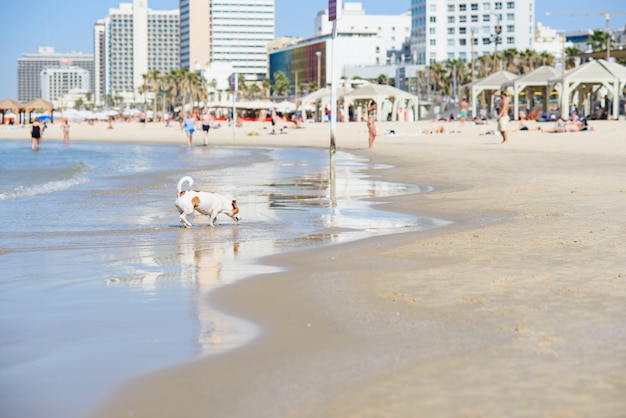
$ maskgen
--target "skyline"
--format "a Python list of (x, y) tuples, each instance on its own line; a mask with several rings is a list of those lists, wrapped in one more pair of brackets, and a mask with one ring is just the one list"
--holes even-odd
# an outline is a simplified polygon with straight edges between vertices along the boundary
[[(97, 2), (87, 2), (79, 0), (57, 0), (53, 6), (41, 0), (31, 0), (28, 9), (37, 11), (41, 17), (41, 21), (38, 25), (36, 15), (32, 12), (24, 12), (20, 2), (10, 2), (3, 6), (3, 12), (0, 18), (0, 35), (5, 41), (0, 52), (0, 100), (7, 98), (17, 99), (17, 60), (22, 54), (37, 53), (40, 46), (52, 46), (57, 53), (81, 52), (87, 54), (93, 54), (93, 26), (98, 19), (103, 19), (111, 8), (116, 8), (121, 3), (127, 3), (132, 1), (108, 0), (101, 0)], [(605, 29), (606, 21), (601, 12), (626, 13), (626, 7), (618, 0), (598, 0), (594, 2), (594, 11), (589, 10), (587, 0), (558, 0), (552, 1), (536, 0), (535, 23), (539, 22), (551, 28), (569, 31), (593, 29)], [(306, 38), (313, 35), (316, 12), (327, 8), (329, 0), (295, 0), (303, 3), (294, 9), (293, 0), (276, 0), (276, 37), (285, 36), (295, 36)], [(391, 2), (382, 2), (378, 0), (359, 0), (368, 15), (387, 14), (393, 15), (402, 13), (410, 10), (411, 0), (395, 0)], [(179, 0), (148, 0), (148, 6), (155, 10), (178, 9)], [(626, 23), (626, 16), (611, 16), (611, 30), (623, 27)], [(563, 10), (567, 10), (581, 15), (569, 16), (565, 14), (545, 16), (546, 11), (556, 13)], [(25, 28), (27, 20), (30, 24)]]

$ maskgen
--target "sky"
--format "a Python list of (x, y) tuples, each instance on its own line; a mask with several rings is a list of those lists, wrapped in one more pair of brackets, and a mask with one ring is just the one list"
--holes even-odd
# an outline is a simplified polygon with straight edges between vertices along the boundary
[[(20, 0), (3, 2), (0, 18), (0, 38), (2, 42), (0, 49), (0, 100), (7, 98), (17, 98), (17, 59), (24, 53), (37, 53), (39, 46), (52, 46), (57, 53), (80, 52), (93, 54), (93, 26), (96, 21), (105, 17), (110, 8), (115, 8), (121, 3), (131, 1), (111, 0), (28, 0), (26, 7)], [(607, 11), (623, 15), (611, 17), (611, 28), (616, 29), (626, 24), (626, 3), (622, 0), (535, 0), (536, 21), (555, 29), (567, 30), (602, 29), (606, 28), (606, 19), (598, 13)], [(297, 36), (306, 38), (312, 36), (314, 28), (314, 20), (317, 12), (328, 7), (328, 0), (276, 0), (276, 36)], [(362, 3), (367, 14), (400, 14), (410, 9), (411, 0), (352, 0)], [(179, 0), (148, 0), (149, 8), (157, 10), (178, 9)], [(563, 12), (580, 14), (576, 16), (566, 15), (557, 15), (545, 16), (546, 12)]]

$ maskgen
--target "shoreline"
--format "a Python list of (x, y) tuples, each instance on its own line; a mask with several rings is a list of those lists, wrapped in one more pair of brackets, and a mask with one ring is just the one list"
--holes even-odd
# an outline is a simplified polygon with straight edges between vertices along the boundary
[[(511, 133), (508, 145), (500, 145), (498, 136), (480, 135), (493, 127), (446, 124), (462, 134), (400, 136), (434, 124), (428, 122), (379, 124), (379, 131), (392, 127), (399, 135), (377, 137), (374, 150), (367, 150), (365, 123), (337, 124), (337, 148), (368, 158), (371, 164), (394, 167), (372, 170), (371, 175), (390, 181), (434, 185), (433, 193), (384, 198), (387, 209), (456, 221), (452, 225), (421, 232), (400, 233), (275, 256), (261, 262), (285, 266), (289, 271), (239, 282), (217, 290), (209, 299), (218, 309), (260, 324), (261, 336), (243, 347), (141, 377), (125, 385), (95, 417), (123, 416), (131, 411), (137, 417), (202, 416), (414, 416), (416, 409), (424, 416), (620, 416), (625, 407), (626, 327), (621, 320), (626, 314), (626, 274), (620, 249), (626, 247), (626, 231), (622, 211), (626, 206), (624, 121), (591, 122), (596, 131), (570, 134), (543, 134), (537, 131)], [(230, 138), (222, 131), (211, 131), (210, 144), (232, 146), (325, 147), (329, 137), (327, 124), (312, 124), (287, 135)], [(130, 128), (109, 139), (186, 144), (184, 138), (152, 132), (147, 137)], [(201, 144), (201, 136), (196, 133), (195, 144)]]

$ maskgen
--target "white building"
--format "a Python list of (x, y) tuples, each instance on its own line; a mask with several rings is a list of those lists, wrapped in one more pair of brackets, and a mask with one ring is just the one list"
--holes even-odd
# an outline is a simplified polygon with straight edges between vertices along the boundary
[[(165, 73), (180, 67), (179, 10), (159, 11), (148, 9), (147, 0), (133, 0), (133, 3), (121, 3), (118, 8), (112, 8), (103, 20), (97, 22), (94, 28), (95, 44), (94, 54), (99, 65), (96, 74), (103, 68), (105, 97), (122, 97), (126, 103), (139, 103), (146, 100), (138, 90), (144, 82), (143, 75), (154, 70)], [(96, 84), (101, 83), (100, 79), (96, 76)], [(101, 91), (96, 96), (101, 100)]]
[[(401, 15), (367, 15), (361, 3), (345, 2), (342, 7), (340, 17), (337, 21), (337, 28), (338, 32), (352, 32), (375, 33), (380, 40), (379, 45), (385, 55), (392, 63), (402, 61), (401, 57), (404, 44), (410, 40), (411, 32), (411, 15), (409, 11)], [(327, 35), (331, 34), (333, 24), (328, 18), (328, 9), (319, 11), (315, 19), (315, 36)], [(378, 64), (384, 64), (384, 61)]]
[[(412, 21), (411, 52), (417, 64), (427, 64), (455, 59), (470, 61), (472, 53), (472, 39), (474, 56), (494, 54), (496, 47), (498, 51), (514, 48), (521, 50), (533, 47), (533, 33), (535, 14), (534, 0), (446, 0), (411, 0)], [(501, 28), (498, 45), (494, 41), (497, 25)]]
[(267, 72), (267, 44), (275, 38), (275, 0), (180, 0), (181, 66), (193, 71), (199, 70), (205, 66), (215, 62), (230, 63), (236, 72), (245, 75), (250, 81), (264, 78)]
[(89, 71), (83, 68), (71, 66), (63, 68), (49, 68), (42, 70), (40, 78), (42, 98), (53, 103), (57, 104), (58, 99), (73, 90), (78, 89), (84, 91), (90, 91), (90, 78)]

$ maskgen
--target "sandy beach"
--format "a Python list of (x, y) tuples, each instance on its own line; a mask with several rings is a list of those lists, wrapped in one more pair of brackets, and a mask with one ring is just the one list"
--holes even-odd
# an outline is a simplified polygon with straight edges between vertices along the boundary
[[(452, 225), (421, 232), (400, 233), (310, 250), (281, 254), (262, 261), (288, 270), (222, 287), (211, 293), (209, 303), (223, 311), (257, 324), (262, 332), (248, 345), (141, 377), (125, 384), (93, 417), (505, 417), (623, 417), (626, 410), (626, 269), (623, 254), (626, 247), (626, 121), (589, 122), (594, 131), (562, 134), (544, 134), (532, 128), (551, 125), (532, 123), (529, 131), (510, 132), (510, 143), (502, 146), (500, 135), (485, 134), (496, 129), (495, 121), (484, 127), (454, 122), (442, 124), (448, 133), (423, 135), (441, 124), (428, 121), (377, 123), (379, 132), (393, 130), (395, 135), (379, 135), (372, 150), (367, 149), (366, 123), (337, 124), (337, 147), (391, 168), (373, 170), (371, 176), (389, 181), (433, 185), (433, 193), (385, 198), (384, 209), (454, 221)], [(286, 135), (269, 135), (271, 125), (249, 122), (234, 131), (225, 125), (210, 132), (209, 146), (329, 147), (329, 124), (308, 123), (303, 129), (285, 129)], [(104, 124), (72, 124), (71, 141), (121, 141), (130, 138), (136, 143), (187, 144), (178, 126), (166, 128), (163, 124), (116, 123), (111, 130)], [(0, 127), (1, 139), (24, 139), (24, 147), (30, 147), (29, 129)], [(44, 132), (43, 149), (52, 141), (62, 141), (61, 128), (53, 124)], [(202, 132), (195, 131), (194, 146), (202, 145)]]

